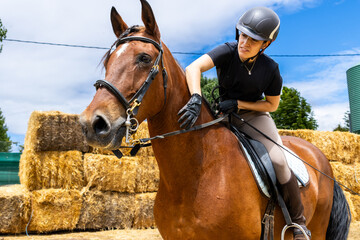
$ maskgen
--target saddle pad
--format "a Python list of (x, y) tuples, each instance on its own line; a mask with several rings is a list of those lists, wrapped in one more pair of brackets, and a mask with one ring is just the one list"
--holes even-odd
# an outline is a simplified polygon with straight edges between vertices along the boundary
[[(307, 170), (304, 164), (300, 159), (296, 157), (297, 155), (292, 151), (285, 146), (283, 147), (287, 150), (283, 150), (284, 153), (288, 164), (290, 168), (294, 173), (298, 180), (298, 183), (300, 187), (302, 186), (306, 186), (309, 182), (309, 175)], [(270, 195), (268, 187), (264, 182), (261, 177), (253, 161), (248, 152), (248, 151), (240, 141), (241, 146), (245, 153), (247, 160), (248, 158), (249, 165), (252, 171), (259, 188), (266, 197), (270, 198)]]

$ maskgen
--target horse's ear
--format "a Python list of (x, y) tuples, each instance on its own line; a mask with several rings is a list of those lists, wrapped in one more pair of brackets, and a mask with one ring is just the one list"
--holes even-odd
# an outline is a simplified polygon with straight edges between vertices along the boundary
[(149, 3), (145, 0), (140, 0), (142, 5), (142, 20), (145, 26), (146, 30), (147, 33), (153, 36), (158, 40), (160, 40), (160, 32), (154, 16), (153, 12)]
[(113, 30), (117, 38), (128, 28), (127, 24), (126, 24), (118, 13), (114, 6), (113, 8), (112, 6), (111, 13), (111, 21), (113, 29)]

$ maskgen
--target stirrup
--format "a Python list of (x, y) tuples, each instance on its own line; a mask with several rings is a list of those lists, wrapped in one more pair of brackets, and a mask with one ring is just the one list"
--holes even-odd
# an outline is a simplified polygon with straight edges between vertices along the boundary
[[(285, 225), (282, 231), (281, 236), (281, 240), (284, 240), (286, 230), (290, 228), (294, 228), (300, 230), (303, 235), (305, 236), (306, 240), (312, 240), (310, 239), (311, 235), (311, 232), (309, 231), (310, 232), (306, 232), (301, 225), (300, 225), (296, 223), (292, 223), (291, 225)], [(310, 234), (310, 238), (308, 234), (308, 233)]]

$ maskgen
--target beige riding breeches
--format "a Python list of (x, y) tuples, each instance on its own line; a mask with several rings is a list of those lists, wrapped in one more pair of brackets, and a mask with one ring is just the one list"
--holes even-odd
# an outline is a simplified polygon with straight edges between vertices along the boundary
[[(245, 123), (235, 117), (232, 117), (231, 122), (241, 131), (248, 135), (252, 138), (262, 143), (266, 148), (269, 154), (275, 170), (279, 183), (282, 184), (287, 183), (291, 176), (291, 173), (286, 161), (285, 156), (282, 149), (271, 141), (269, 140), (260, 133)], [(275, 124), (273, 120), (268, 112), (263, 112), (251, 111), (239, 110), (238, 115), (251, 125), (263, 133), (274, 141), (278, 144), (282, 145), (283, 144)]]

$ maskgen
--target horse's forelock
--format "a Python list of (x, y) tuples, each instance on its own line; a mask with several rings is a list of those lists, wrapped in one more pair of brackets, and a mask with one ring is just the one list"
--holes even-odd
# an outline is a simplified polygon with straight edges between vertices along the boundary
[(120, 39), (128, 36), (132, 33), (140, 32), (142, 29), (146, 29), (143, 27), (138, 25), (134, 25), (123, 32), (119, 37), (112, 45), (108, 51), (106, 52), (101, 61), (103, 62), (103, 66), (105, 67), (108, 63), (113, 47), (118, 47), (120, 40)]

